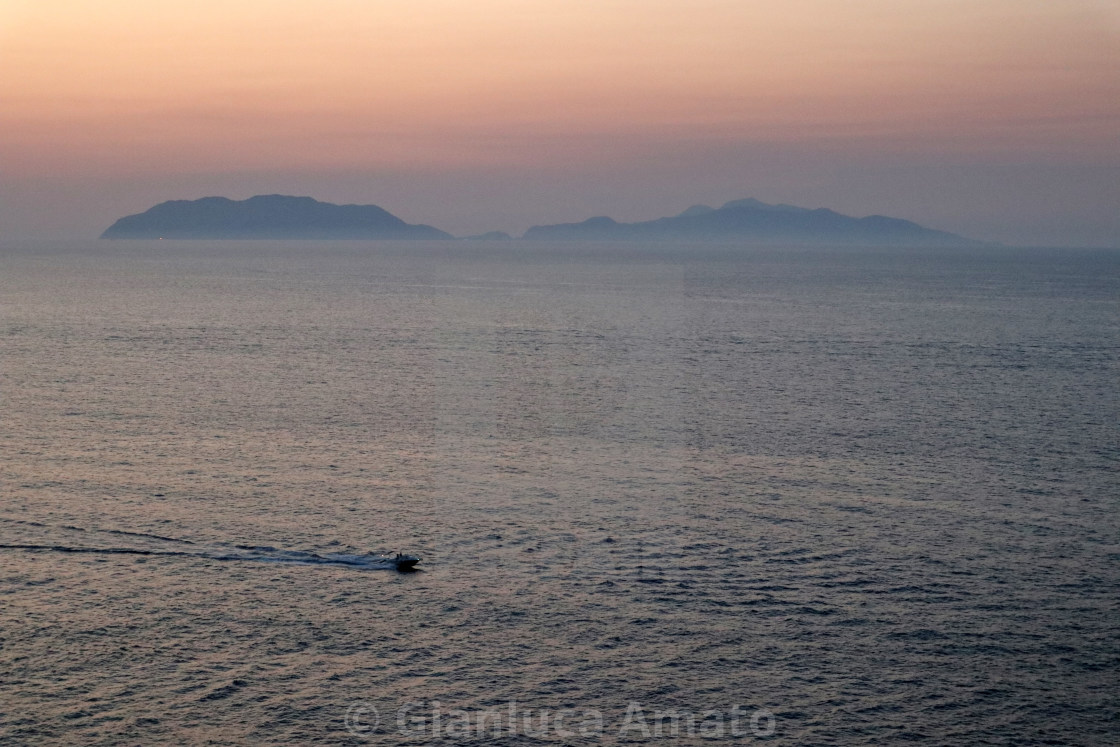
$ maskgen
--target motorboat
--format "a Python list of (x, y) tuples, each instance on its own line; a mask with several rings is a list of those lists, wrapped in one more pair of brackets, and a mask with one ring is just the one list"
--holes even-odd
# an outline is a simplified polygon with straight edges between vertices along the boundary
[(407, 554), (397, 553), (390, 559), (397, 571), (409, 571), (413, 570), (418, 562), (420, 562), (420, 558), (416, 556)]

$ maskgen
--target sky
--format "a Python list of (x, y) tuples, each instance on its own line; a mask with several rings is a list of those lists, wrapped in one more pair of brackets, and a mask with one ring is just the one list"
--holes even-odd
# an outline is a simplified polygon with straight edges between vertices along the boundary
[(977, 238), (1013, 244), (1120, 247), (1120, 0), (358, 0), (0, 0), (0, 238), (93, 238), (117, 218), (169, 199), (283, 193), (342, 203), (377, 204), (409, 222), (430, 224), (459, 235), (500, 229), (518, 235), (531, 225), (580, 220), (605, 213), (619, 220), (644, 220), (743, 197), (833, 209), (850, 215), (887, 214)]

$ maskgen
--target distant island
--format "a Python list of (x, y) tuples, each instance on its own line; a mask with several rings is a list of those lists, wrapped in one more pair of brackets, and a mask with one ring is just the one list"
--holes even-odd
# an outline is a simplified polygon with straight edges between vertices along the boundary
[[(984, 244), (955, 234), (927, 228), (907, 220), (878, 215), (859, 218), (847, 216), (825, 208), (812, 209), (783, 204), (769, 204), (750, 198), (728, 202), (718, 209), (696, 204), (678, 215), (634, 223), (621, 223), (603, 215), (577, 223), (533, 226), (521, 237), (526, 240), (593, 241), (732, 241), (759, 244), (817, 245), (977, 246)], [(218, 197), (163, 202), (140, 214), (120, 218), (101, 235), (101, 239), (233, 239), (352, 240), (395, 239), (447, 240), (455, 237), (431, 226), (408, 224), (377, 205), (337, 205), (305, 197), (262, 195), (239, 201)], [(464, 238), (481, 241), (507, 241), (513, 238), (504, 232), (494, 231)]]
[(579, 223), (533, 226), (522, 237), (531, 240), (728, 240), (805, 245), (834, 245), (979, 246), (983, 243), (950, 233), (927, 228), (906, 220), (877, 215), (861, 218), (846, 216), (824, 208), (812, 209), (783, 204), (771, 205), (749, 198), (729, 202), (717, 209), (704, 205), (695, 205), (676, 216), (635, 223), (620, 223), (606, 216), (591, 218)]
[(101, 239), (340, 239), (453, 239), (451, 235), (430, 226), (409, 224), (376, 205), (339, 205), (317, 201), (311, 198), (280, 195), (260, 195), (241, 201), (218, 197), (163, 202), (142, 213), (120, 218), (101, 235)]

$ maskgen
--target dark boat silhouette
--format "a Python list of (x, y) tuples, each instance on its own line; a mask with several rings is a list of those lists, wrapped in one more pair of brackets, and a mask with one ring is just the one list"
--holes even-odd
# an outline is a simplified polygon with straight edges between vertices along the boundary
[(396, 555), (390, 558), (390, 561), (398, 571), (409, 571), (414, 570), (416, 565), (421, 560), (417, 556), (406, 554), (396, 553)]

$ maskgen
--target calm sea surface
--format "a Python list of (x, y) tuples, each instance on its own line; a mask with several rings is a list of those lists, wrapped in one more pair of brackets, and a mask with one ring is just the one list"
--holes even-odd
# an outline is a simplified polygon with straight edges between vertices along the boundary
[[(816, 249), (513, 243), (90, 242), (82, 244), (0, 244), (0, 735), (2, 744), (704, 744), (1116, 744), (1120, 724), (1120, 251)], [(422, 555), (421, 573), (380, 570), (364, 554), (399, 550)]]

